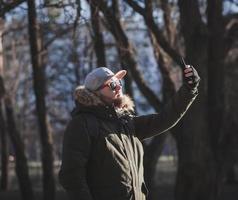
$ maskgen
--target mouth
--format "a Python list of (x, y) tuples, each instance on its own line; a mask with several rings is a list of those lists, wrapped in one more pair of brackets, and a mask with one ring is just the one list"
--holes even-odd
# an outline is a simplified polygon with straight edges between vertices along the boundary
[(122, 96), (121, 92), (117, 92), (115, 95), (116, 98), (118, 98)]

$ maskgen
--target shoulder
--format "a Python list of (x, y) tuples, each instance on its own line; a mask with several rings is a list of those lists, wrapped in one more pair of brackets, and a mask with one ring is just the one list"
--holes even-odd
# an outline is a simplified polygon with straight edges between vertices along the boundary
[(92, 125), (95, 123), (96, 125), (98, 122), (98, 120), (96, 116), (92, 113), (81, 113), (77, 115), (72, 117), (72, 120), (71, 118), (72, 123), (78, 123), (82, 125), (83, 123), (87, 128), (91, 129), (89, 128), (93, 126), (94, 127), (96, 126)]
[(69, 121), (74, 122), (81, 123), (79, 122), (84, 123), (82, 122), (87, 123), (85, 122), (91, 119), (93, 120), (95, 119), (96, 121), (96, 116), (90, 113), (82, 113), (72, 116), (71, 120)]
[(85, 123), (85, 119), (83, 115), (79, 114), (77, 115), (72, 116), (68, 123), (69, 126), (73, 124), (81, 124)]
[(74, 132), (85, 132), (87, 128), (87, 120), (85, 115), (81, 114), (79, 114), (72, 116), (69, 120), (66, 126), (66, 131), (64, 132), (68, 133), (69, 131), (69, 133)]
[(93, 136), (98, 135), (99, 130), (98, 125), (99, 127), (99, 123), (97, 117), (92, 113), (81, 113), (77, 115), (73, 117), (72, 116), (71, 125), (72, 123), (75, 129), (80, 130), (86, 132), (89, 136)]

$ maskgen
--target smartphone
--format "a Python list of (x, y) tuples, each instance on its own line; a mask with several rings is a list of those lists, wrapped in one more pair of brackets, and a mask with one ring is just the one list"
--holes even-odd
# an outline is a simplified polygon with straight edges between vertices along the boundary
[[(183, 57), (181, 57), (181, 63), (184, 71), (186, 68), (190, 68), (190, 65), (186, 65), (185, 61)], [(191, 77), (185, 77), (186, 81), (189, 82), (187, 81), (192, 81), (194, 84), (194, 80), (193, 76)]]
[(183, 57), (181, 57), (181, 61), (183, 68), (183, 70), (190, 67), (191, 66), (186, 65), (185, 61)]

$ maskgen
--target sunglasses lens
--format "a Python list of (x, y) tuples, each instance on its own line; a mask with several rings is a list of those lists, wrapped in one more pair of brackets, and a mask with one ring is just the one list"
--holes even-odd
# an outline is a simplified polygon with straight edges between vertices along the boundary
[(117, 86), (122, 86), (122, 81), (120, 80), (116, 80), (118, 81), (113, 81), (105, 85), (103, 85), (96, 90), (99, 90), (105, 88), (103, 87), (108, 87), (112, 90), (115, 90)]
[(109, 85), (112, 90), (115, 90), (117, 85), (116, 82), (111, 82), (110, 85)]
[(109, 87), (113, 90), (115, 90), (118, 85), (121, 86), (122, 86), (122, 84), (121, 80), (117, 80), (119, 81), (114, 81), (109, 84)]

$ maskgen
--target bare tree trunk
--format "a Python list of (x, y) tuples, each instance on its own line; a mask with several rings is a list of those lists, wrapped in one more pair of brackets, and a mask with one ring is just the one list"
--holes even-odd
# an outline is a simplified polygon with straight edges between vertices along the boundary
[(171, 17), (171, 6), (169, 4), (171, 3), (167, 0), (161, 0), (161, 7), (163, 10), (163, 15), (165, 24), (166, 32), (168, 36), (168, 40), (170, 45), (173, 46), (174, 46), (176, 31), (176, 29), (174, 25), (173, 21)]
[(3, 107), (3, 101), (5, 92), (2, 75), (3, 73), (3, 46), (2, 44), (3, 40), (2, 36), (4, 23), (3, 19), (0, 18), (0, 130), (1, 150), (1, 175), (0, 186), (0, 190), (7, 190), (8, 184), (8, 153), (6, 132), (6, 128), (4, 116)]
[(208, 28), (209, 32), (208, 55), (208, 107), (209, 125), (209, 129), (211, 140), (211, 146), (213, 150), (214, 157), (216, 164), (216, 175), (214, 187), (215, 200), (220, 196), (222, 188), (222, 180), (224, 175), (223, 164), (223, 160), (225, 155), (220, 151), (219, 151), (221, 144), (222, 131), (225, 131), (222, 129), (223, 121), (225, 120), (224, 111), (225, 106), (224, 99), (225, 92), (224, 87), (224, 63), (225, 57), (224, 34), (224, 27), (222, 22), (222, 11), (223, 1), (219, 0), (208, 0)]
[(8, 169), (8, 149), (6, 133), (6, 127), (2, 108), (3, 110), (2, 100), (0, 100), (0, 130), (1, 148), (1, 174), (0, 187), (0, 191), (4, 191), (8, 189), (8, 174), (9, 176)]
[(11, 141), (12, 142), (16, 161), (15, 166), (17, 177), (18, 177), (19, 185), (21, 192), (22, 199), (27, 200), (33, 200), (34, 198), (33, 190), (28, 171), (27, 159), (24, 152), (24, 145), (19, 133), (17, 129), (14, 117), (12, 105), (11, 101), (9, 97), (6, 97), (5, 100), (6, 113), (7, 117), (7, 122), (8, 130)]
[(145, 181), (149, 191), (148, 200), (156, 199), (154, 197), (155, 190), (156, 180), (154, 179), (157, 166), (158, 159), (160, 156), (163, 149), (165, 140), (166, 140), (167, 134), (165, 133), (162, 134), (157, 136), (153, 138), (149, 144), (143, 143), (144, 149), (144, 171)]
[(199, 95), (190, 110), (186, 114), (182, 121), (180, 134), (175, 137), (177, 142), (179, 162), (176, 183), (176, 188), (175, 195), (177, 200), (196, 200), (200, 199), (215, 200), (213, 187), (217, 184), (215, 180), (215, 164), (212, 151), (210, 144), (210, 139), (208, 129), (207, 102), (206, 85), (207, 72), (206, 74), (207, 42), (206, 28), (202, 22), (197, 1), (179, 0), (180, 16), (182, 32), (185, 42), (187, 62), (192, 61), (192, 63), (199, 72), (199, 73), (202, 78), (199, 89)]
[(78, 51), (77, 50), (78, 46), (77, 31), (78, 26), (78, 22), (81, 16), (81, 0), (76, 0), (77, 8), (77, 14), (76, 18), (74, 22), (73, 37), (73, 42), (72, 57), (72, 61), (74, 64), (74, 72), (76, 83), (76, 85), (80, 85), (80, 73), (81, 63), (79, 59)]
[(47, 118), (45, 99), (46, 90), (45, 85), (45, 79), (44, 68), (41, 64), (42, 59), (39, 54), (40, 48), (38, 41), (37, 30), (37, 20), (36, 9), (34, 0), (28, 0), (27, 3), (28, 3), (29, 35), (29, 39), (31, 51), (31, 57), (33, 70), (33, 74), (34, 90), (36, 98), (36, 107), (38, 118), (38, 122), (39, 126), (41, 143), (42, 147), (42, 154), (43, 176), (43, 180), (44, 200), (54, 200), (55, 196), (55, 187), (53, 159), (52, 133), (51, 134)]
[[(29, 175), (28, 170), (27, 160), (24, 151), (24, 147), (23, 142), (18, 131), (17, 130), (15, 121), (13, 111), (12, 105), (10, 97), (6, 94), (3, 77), (3, 65), (2, 42), (1, 40), (0, 49), (1, 54), (0, 61), (0, 89), (0, 104), (1, 114), (0, 112), (1, 127), (4, 134), (5, 136), (5, 128), (3, 114), (3, 106), (5, 106), (5, 110), (7, 122), (7, 128), (12, 144), (15, 155), (16, 162), (15, 167), (21, 193), (22, 199), (31, 200), (35, 199), (34, 198), (32, 186)], [(7, 173), (7, 168), (7, 164), (5, 164), (4, 163), (2, 168), (6, 170), (4, 173)], [(6, 182), (2, 184), (7, 184), (7, 174), (3, 174), (5, 176), (5, 180)], [(1, 159), (5, 159), (5, 162), (7, 163), (7, 155), (6, 155)], [(3, 139), (5, 140), (5, 144), (6, 142), (6, 138)], [(6, 143), (5, 145), (4, 143), (5, 149), (6, 147)]]
[(104, 42), (103, 38), (103, 35), (100, 28), (100, 18), (99, 11), (98, 7), (94, 6), (91, 4), (90, 3), (91, 15), (91, 20), (93, 32), (93, 36), (94, 48), (96, 54), (97, 60), (97, 66), (100, 67), (105, 66), (106, 68), (105, 48)]
[[(227, 112), (224, 116), (225, 119), (223, 123), (224, 124), (222, 127), (225, 134), (224, 133), (221, 137), (220, 135), (220, 141), (219, 146), (222, 151), (222, 155), (224, 160), (223, 163), (222, 168), (220, 171), (220, 176), (223, 180), (224, 181), (220, 183), (234, 184), (238, 184), (238, 178), (236, 175), (236, 167), (238, 163), (238, 146), (237, 148), (238, 140), (238, 133), (237, 135), (238, 130), (238, 126), (237, 122), (229, 112)], [(218, 194), (222, 191), (218, 190)], [(217, 188), (220, 189), (222, 188)]]

